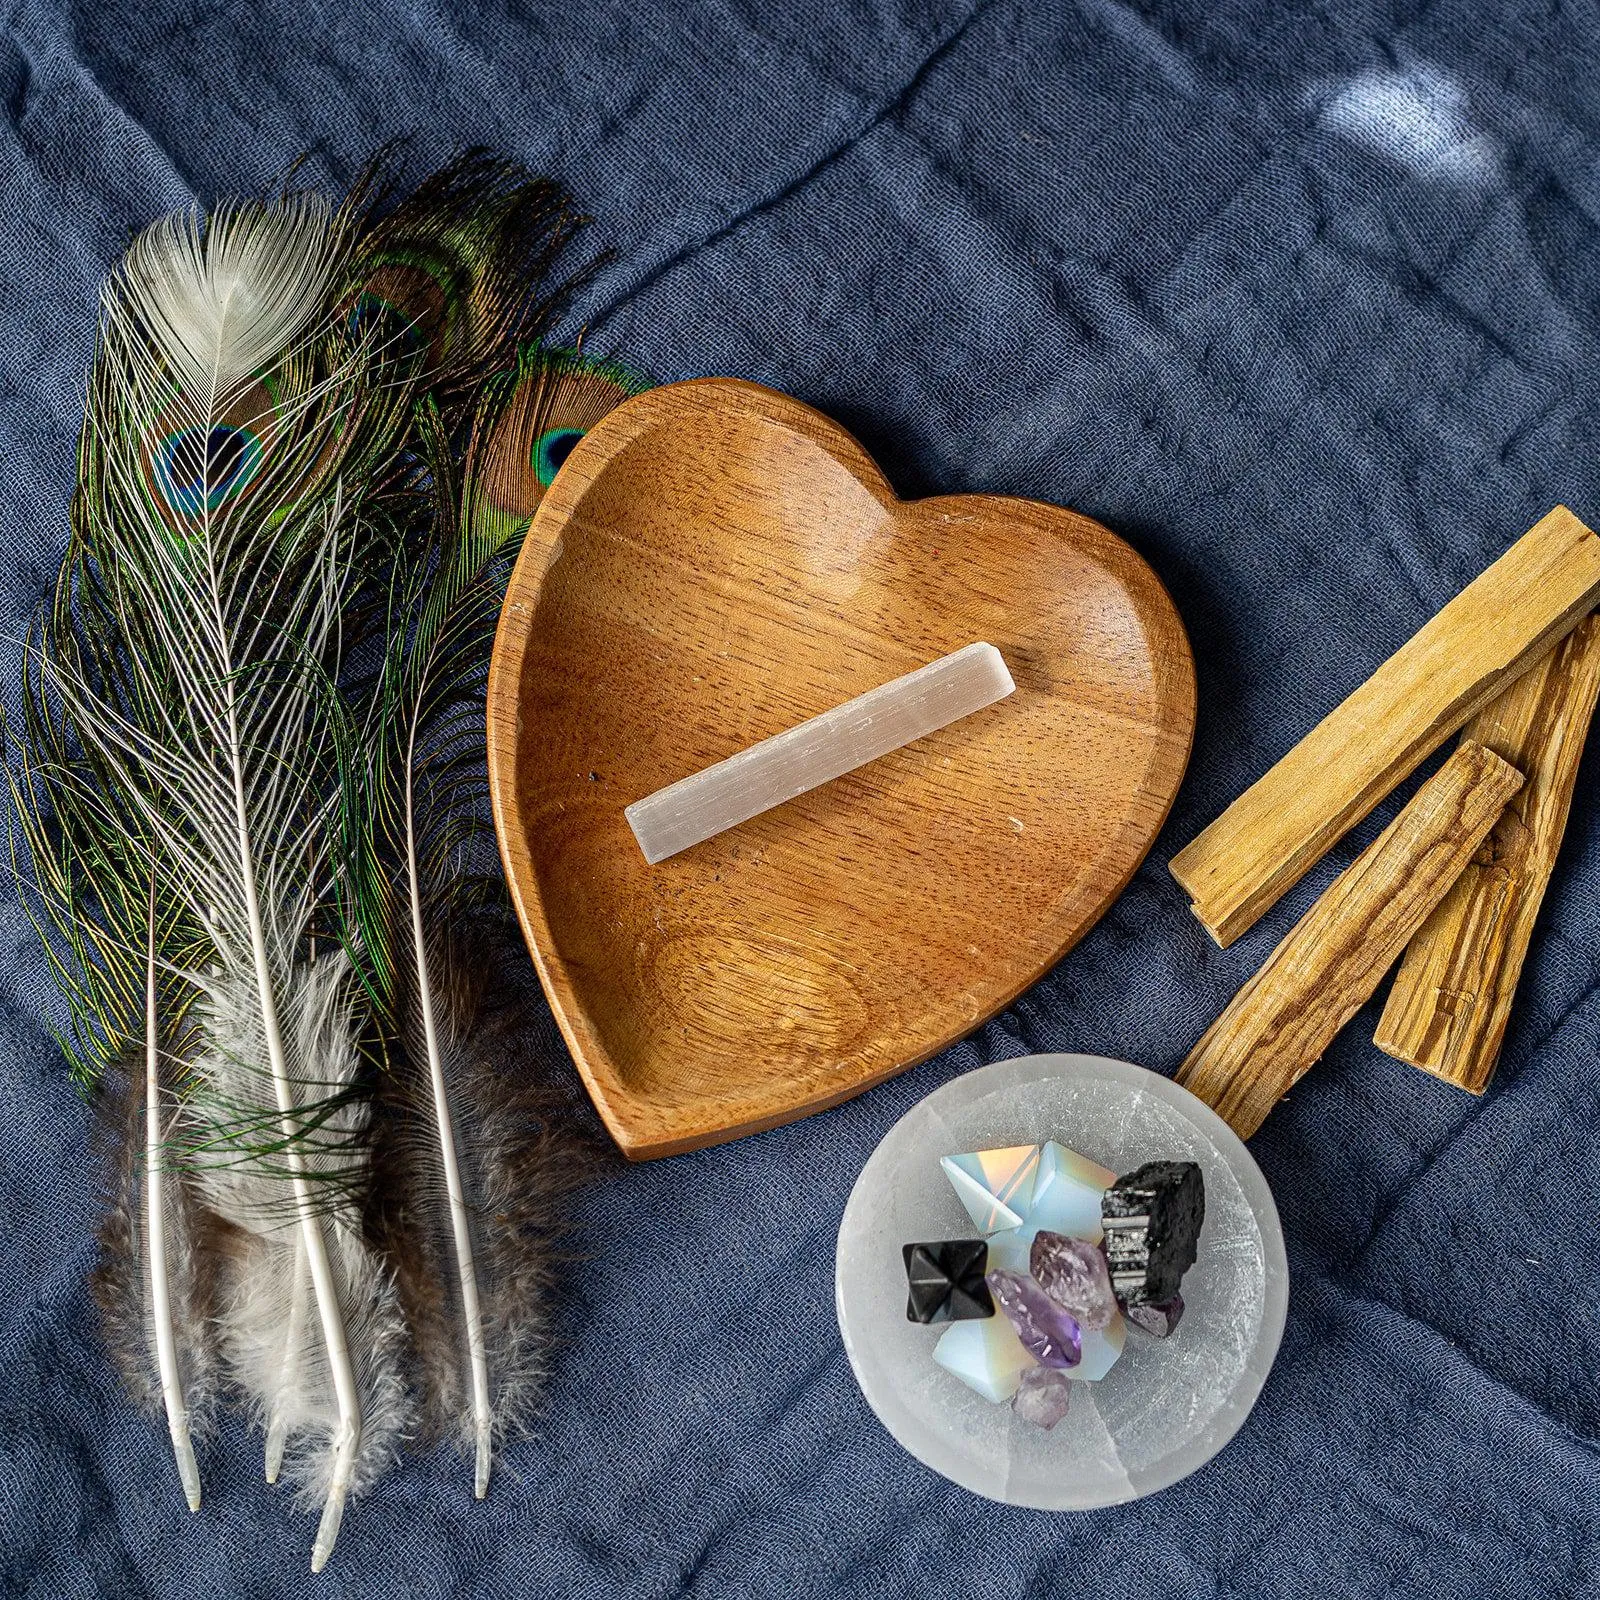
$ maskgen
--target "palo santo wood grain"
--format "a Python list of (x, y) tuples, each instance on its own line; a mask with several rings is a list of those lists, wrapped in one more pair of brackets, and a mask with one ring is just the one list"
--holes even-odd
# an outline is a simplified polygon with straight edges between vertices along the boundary
[(1600, 603), (1600, 539), (1564, 507), (1555, 508), (1448, 604), (1364, 683), (1170, 862), (1171, 873), (1190, 895), (1195, 914), (1220, 945), (1227, 946), (1252, 925), (1326, 850), (1425, 758)]
[(1469, 723), (1462, 736), (1492, 749), (1525, 773), (1527, 783), (1508, 805), (1480, 851), (1407, 948), (1374, 1038), (1379, 1048), (1478, 1095), (1486, 1089), (1496, 1065), (1513, 998), (1534, 925), (1563, 836), (1586, 734), (1600, 691), (1600, 617), (1590, 616), (1537, 666), (1524, 675)]
[(1520, 772), (1482, 745), (1464, 742), (1385, 830), (1327, 890), (1232, 1001), (1191, 1052), (1178, 1074), (1178, 1082), (1212, 1106), (1242, 1138), (1255, 1132), (1273, 1106), (1321, 1056), (1338, 1032), (1375, 990), (1382, 977), (1466, 865), (1523, 781)]

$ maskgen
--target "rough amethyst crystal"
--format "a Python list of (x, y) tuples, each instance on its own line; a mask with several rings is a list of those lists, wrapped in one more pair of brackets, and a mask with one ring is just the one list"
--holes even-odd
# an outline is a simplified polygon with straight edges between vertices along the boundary
[(1105, 1259), (1099, 1247), (1077, 1239), (1042, 1229), (1035, 1238), (1030, 1251), (1030, 1269), (1037, 1282), (1058, 1305), (1067, 1310), (1082, 1329), (1096, 1331), (1108, 1328), (1119, 1308)]
[(1038, 1365), (1025, 1371), (1012, 1401), (1013, 1412), (1025, 1421), (1045, 1429), (1052, 1429), (1068, 1412), (1073, 1381), (1058, 1369)]
[(1180, 1293), (1162, 1304), (1140, 1304), (1127, 1306), (1126, 1313), (1129, 1321), (1153, 1336), (1163, 1338), (1169, 1335), (1177, 1325), (1183, 1313), (1184, 1304)]
[(1118, 1179), (1102, 1196), (1103, 1245), (1115, 1291), (1127, 1306), (1165, 1303), (1177, 1295), (1182, 1274), (1194, 1263), (1205, 1210), (1203, 1178), (1199, 1166), (1191, 1162), (1153, 1161)]
[(998, 1268), (988, 1273), (986, 1281), (995, 1301), (1011, 1323), (1023, 1347), (1043, 1366), (1059, 1369), (1076, 1367), (1081, 1359), (1081, 1336), (1079, 1323), (1060, 1306), (1031, 1278), (1009, 1269)]

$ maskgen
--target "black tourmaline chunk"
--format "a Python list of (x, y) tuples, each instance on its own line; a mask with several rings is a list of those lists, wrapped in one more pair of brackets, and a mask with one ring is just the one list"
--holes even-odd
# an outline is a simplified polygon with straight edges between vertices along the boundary
[(1205, 1206), (1201, 1168), (1192, 1162), (1153, 1161), (1118, 1179), (1102, 1198), (1104, 1248), (1115, 1292), (1126, 1305), (1163, 1304), (1177, 1295), (1182, 1274), (1195, 1262)]
[(903, 1248), (909, 1291), (907, 1319), (924, 1324), (985, 1318), (994, 1315), (993, 1301), (985, 1281), (987, 1265), (987, 1245), (982, 1239), (907, 1244)]

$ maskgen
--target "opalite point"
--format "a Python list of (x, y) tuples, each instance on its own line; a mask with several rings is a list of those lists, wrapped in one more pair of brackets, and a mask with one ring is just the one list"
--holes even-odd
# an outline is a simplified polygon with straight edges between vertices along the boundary
[(1116, 1180), (1116, 1173), (1053, 1141), (1046, 1142), (1042, 1148), (1038, 1174), (1024, 1224), (1035, 1233), (1042, 1229), (1098, 1243), (1102, 1236), (1101, 1202), (1104, 1193)]
[(943, 1157), (940, 1164), (975, 1224), (984, 1235), (1019, 1227), (1032, 1201), (1039, 1164), (1040, 1146), (1024, 1145)]
[(998, 1315), (985, 1320), (952, 1323), (932, 1351), (934, 1360), (988, 1401), (997, 1404), (1010, 1400), (1017, 1390), (1022, 1373), (1035, 1364), (1006, 1317)]
[[(990, 1240), (989, 1267), (1030, 1272), (1030, 1250), (1037, 1233), (1047, 1230), (1098, 1244), (1102, 1236), (1101, 1204), (1104, 1190), (1115, 1181), (1115, 1173), (1051, 1140), (1041, 1147), (1034, 1182), (1026, 1201), (1010, 1195), (998, 1213), (991, 1202), (970, 1194), (952, 1170), (952, 1162), (980, 1160), (984, 1157), (946, 1158), (943, 1165), (975, 1221), (979, 1218), (975, 1203), (995, 1218)], [(985, 1152), (982, 1156), (993, 1156), (1000, 1152)]]
[(1126, 1336), (1126, 1324), (1120, 1312), (1104, 1330), (1085, 1330), (1081, 1336), (1081, 1356), (1078, 1366), (1066, 1370), (1066, 1375), (1075, 1380), (1094, 1382), (1104, 1378), (1123, 1353)]
[(624, 814), (648, 862), (654, 864), (984, 708), (1014, 692), (1015, 684), (997, 648), (981, 642), (969, 645), (665, 787), (626, 807)]

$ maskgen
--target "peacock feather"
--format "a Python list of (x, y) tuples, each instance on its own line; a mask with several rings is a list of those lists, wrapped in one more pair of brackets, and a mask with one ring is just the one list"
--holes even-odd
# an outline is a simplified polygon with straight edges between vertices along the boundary
[(504, 1021), (489, 1025), (482, 991), (461, 951), (485, 938), (486, 910), (503, 908), (498, 876), (477, 871), (488, 835), (482, 724), (489, 651), (508, 572), (544, 485), (539, 478), (540, 444), (553, 434), (587, 428), (630, 391), (618, 369), (528, 347), (513, 368), (482, 385), (458, 468), (445, 412), (436, 405), (419, 419), (433, 509), (426, 534), (404, 552), (384, 676), (385, 737), (374, 744), (373, 793), (397, 932), (396, 985), (386, 1010), (394, 1068), (380, 1089), (379, 1164), (388, 1174), (384, 1223), (422, 1372), (424, 1418), (434, 1432), (462, 1440), (474, 1462), (474, 1494), (487, 1492), (495, 1443), (526, 1426), (542, 1372), (544, 1353), (542, 1239), (527, 1178), (547, 1149), (533, 1083), (497, 1062)]

